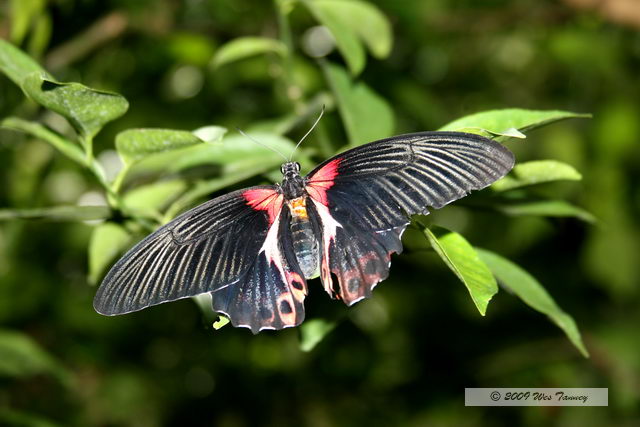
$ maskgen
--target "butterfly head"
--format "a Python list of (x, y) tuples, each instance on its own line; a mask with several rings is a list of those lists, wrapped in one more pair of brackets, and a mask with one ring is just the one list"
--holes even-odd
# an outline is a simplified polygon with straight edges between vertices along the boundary
[(300, 164), (297, 162), (288, 162), (281, 165), (281, 173), (284, 175), (285, 179), (297, 175), (299, 176), (300, 168)]
[(287, 199), (291, 199), (299, 197), (304, 193), (304, 181), (300, 174), (300, 164), (296, 162), (289, 162), (282, 164), (281, 169), (283, 176), (283, 181), (281, 186), (283, 190), (284, 194)]

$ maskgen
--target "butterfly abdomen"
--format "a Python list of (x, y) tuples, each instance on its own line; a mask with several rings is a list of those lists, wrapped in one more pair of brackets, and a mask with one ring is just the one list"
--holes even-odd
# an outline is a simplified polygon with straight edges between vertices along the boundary
[(318, 240), (315, 235), (308, 217), (306, 206), (306, 198), (305, 196), (288, 201), (288, 205), (291, 213), (291, 220), (290, 229), (292, 234), (293, 246), (299, 265), (303, 273), (305, 278), (309, 279), (318, 276), (319, 266), (319, 253)]

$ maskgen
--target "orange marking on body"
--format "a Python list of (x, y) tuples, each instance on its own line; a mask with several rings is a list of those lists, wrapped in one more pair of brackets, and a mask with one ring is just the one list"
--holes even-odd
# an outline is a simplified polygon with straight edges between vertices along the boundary
[(318, 202), (326, 206), (328, 205), (328, 201), (326, 195), (327, 190), (333, 186), (335, 177), (339, 175), (338, 168), (343, 158), (336, 158), (328, 163), (316, 172), (310, 178), (307, 182), (306, 190), (309, 195)]
[(251, 189), (243, 192), (242, 195), (249, 206), (256, 210), (266, 210), (269, 217), (269, 224), (273, 224), (282, 207), (283, 201), (283, 195), (272, 189)]
[(308, 219), (308, 216), (306, 208), (306, 197), (302, 196), (295, 199), (289, 200), (287, 203), (293, 216), (299, 218)]

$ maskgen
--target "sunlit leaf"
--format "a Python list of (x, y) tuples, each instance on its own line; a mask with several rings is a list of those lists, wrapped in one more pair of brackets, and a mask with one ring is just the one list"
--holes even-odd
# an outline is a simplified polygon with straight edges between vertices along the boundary
[(219, 330), (223, 327), (230, 323), (230, 321), (228, 317), (220, 315), (218, 318), (215, 322), (213, 322), (212, 326), (215, 330)]
[(37, 71), (28, 75), (22, 83), (22, 88), (28, 96), (41, 105), (67, 118), (77, 131), (83, 136), (90, 139), (98, 133), (105, 124), (123, 115), (127, 110), (129, 105), (126, 99), (117, 93), (93, 89), (78, 83), (59, 83), (47, 78)]
[(35, 72), (46, 77), (44, 78), (53, 79), (39, 64), (24, 52), (5, 40), (0, 39), (0, 71), (13, 81), (16, 85), (21, 86), (25, 77)]
[(338, 49), (345, 60), (352, 75), (358, 75), (364, 68), (366, 61), (366, 57), (364, 48), (354, 27), (359, 23), (348, 16), (344, 16), (340, 6), (340, 2), (321, 0), (308, 0), (303, 2), (309, 9), (316, 20), (329, 29), (335, 40)]
[(214, 143), (197, 145), (167, 153), (161, 153), (143, 160), (135, 167), (138, 172), (153, 172), (160, 171), (168, 173), (175, 173), (186, 169), (204, 165), (215, 165), (220, 167), (220, 173), (230, 173), (257, 168), (264, 171), (264, 167), (279, 166), (285, 159), (273, 150), (279, 151), (283, 156), (287, 156), (293, 149), (295, 145), (292, 141), (284, 137), (270, 133), (255, 132), (250, 135), (255, 139), (259, 141), (264, 145), (259, 145), (244, 136), (237, 134), (227, 136), (221, 141)]
[(337, 323), (334, 321), (330, 321), (323, 319), (311, 319), (304, 322), (300, 327), (300, 349), (305, 352), (308, 352), (312, 350), (336, 327)]
[(0, 121), (0, 127), (10, 129), (21, 131), (29, 134), (37, 138), (47, 142), (71, 159), (81, 164), (85, 164), (86, 160), (85, 156), (82, 150), (78, 145), (38, 123), (28, 121), (14, 117), (9, 117)]
[(457, 132), (461, 132), (477, 134), (493, 138), (509, 138), (526, 139), (526, 135), (521, 132), (515, 128), (508, 128), (504, 130), (499, 132), (494, 130), (487, 129), (479, 127), (465, 127), (456, 129)]
[(212, 125), (211, 126), (207, 126), (196, 129), (192, 133), (204, 141), (210, 143), (217, 142), (221, 141), (224, 136), (227, 132), (227, 129), (224, 127)]
[(395, 125), (393, 111), (387, 102), (379, 95), (362, 82), (353, 82), (347, 72), (337, 65), (328, 64), (323, 67), (331, 89), (337, 100), (339, 111), (347, 132), (350, 146), (355, 146), (389, 136), (393, 133)]
[(105, 219), (111, 215), (111, 210), (105, 206), (58, 206), (56, 207), (26, 209), (0, 209), (0, 221), (20, 219), (38, 219), (56, 221), (81, 221)]
[(165, 129), (131, 129), (119, 133), (116, 137), (116, 148), (122, 159), (126, 165), (130, 165), (143, 159), (150, 155), (178, 149), (203, 143), (204, 141), (192, 133), (188, 131)]
[(477, 253), (480, 257), (489, 267), (498, 280), (513, 292), (528, 305), (538, 311), (549, 316), (552, 321), (565, 332), (567, 336), (577, 349), (586, 357), (588, 357), (588, 353), (582, 341), (580, 333), (572, 317), (560, 309), (553, 299), (539, 282), (533, 277), (519, 266), (497, 254), (487, 250), (476, 248)]
[(565, 111), (551, 110), (547, 111), (531, 110), (511, 108), (513, 109), (504, 109), (485, 111), (462, 117), (440, 128), (441, 131), (463, 131), (474, 133), (482, 134), (486, 132), (490, 135), (514, 136), (513, 129), (525, 133), (533, 129), (559, 121), (571, 118), (590, 118), (591, 114), (584, 114)]
[(212, 63), (214, 67), (219, 67), (226, 64), (253, 56), (266, 53), (275, 53), (281, 55), (286, 54), (286, 48), (284, 44), (278, 40), (264, 37), (241, 37), (232, 40), (220, 47), (213, 57)]
[(499, 291), (496, 282), (488, 267), (480, 259), (474, 249), (464, 237), (459, 234), (443, 228), (432, 226), (431, 229), (421, 226), (423, 232), (436, 252), (465, 285), (481, 315), (485, 315), (489, 300)]
[(373, 4), (369, 2), (357, 1), (327, 0), (321, 0), (327, 3), (331, 2), (343, 13), (339, 14), (350, 24), (367, 47), (374, 57), (381, 59), (387, 57), (391, 51), (393, 40), (393, 34), (391, 30), (391, 26), (385, 15)]
[(188, 208), (193, 206), (197, 201), (210, 194), (248, 178), (267, 169), (246, 169), (245, 170), (232, 173), (226, 173), (219, 177), (207, 180), (202, 180), (194, 185), (169, 206), (164, 216), (163, 222), (167, 222), (172, 219), (180, 213)]
[(24, 333), (8, 330), (0, 330), (0, 376), (11, 377), (26, 377), (34, 375), (43, 374), (51, 375), (57, 378), (64, 384), (69, 384), (71, 377), (70, 372), (65, 368), (50, 355), (37, 343), (30, 337)]
[(107, 222), (94, 227), (89, 244), (88, 252), (89, 264), (88, 280), (90, 284), (96, 284), (100, 279), (104, 271), (121, 252), (130, 244), (131, 238), (130, 234), (121, 226), (112, 222)]
[(570, 165), (556, 160), (540, 160), (520, 163), (515, 165), (511, 172), (506, 176), (492, 184), (491, 188), (496, 191), (505, 191), (526, 186), (548, 182), (562, 180), (581, 180), (582, 176), (577, 170)]
[(346, 59), (352, 74), (358, 74), (361, 70), (360, 61), (364, 67), (364, 55), (360, 58), (362, 47), (355, 47), (354, 34), (363, 42), (376, 58), (386, 58), (391, 50), (393, 38), (390, 25), (384, 14), (371, 3), (354, 0), (316, 0), (307, 2), (317, 20), (327, 27), (333, 34), (339, 49)]
[(517, 216), (522, 216), (526, 215), (552, 217), (574, 217), (590, 223), (594, 223), (598, 220), (592, 214), (585, 210), (569, 203), (563, 200), (537, 200), (535, 201), (512, 201), (503, 203), (499, 202), (491, 205), (496, 209), (508, 215)]
[(161, 181), (135, 188), (125, 194), (123, 200), (128, 210), (134, 212), (139, 215), (152, 217), (156, 215), (172, 202), (176, 199), (176, 197), (187, 189), (187, 183), (181, 179)]

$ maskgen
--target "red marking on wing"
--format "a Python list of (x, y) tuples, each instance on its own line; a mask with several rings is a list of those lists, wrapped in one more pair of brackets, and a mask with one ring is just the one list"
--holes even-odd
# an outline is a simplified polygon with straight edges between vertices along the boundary
[(342, 158), (336, 158), (325, 165), (311, 176), (307, 183), (306, 190), (307, 192), (312, 198), (326, 206), (328, 205), (328, 201), (326, 195), (327, 190), (333, 186), (335, 177), (339, 175), (338, 169)]
[(283, 202), (283, 196), (274, 190), (272, 189), (251, 189), (241, 193), (249, 206), (256, 210), (263, 210), (267, 211), (269, 218), (269, 224), (273, 224), (273, 223), (279, 214), (281, 210)]

